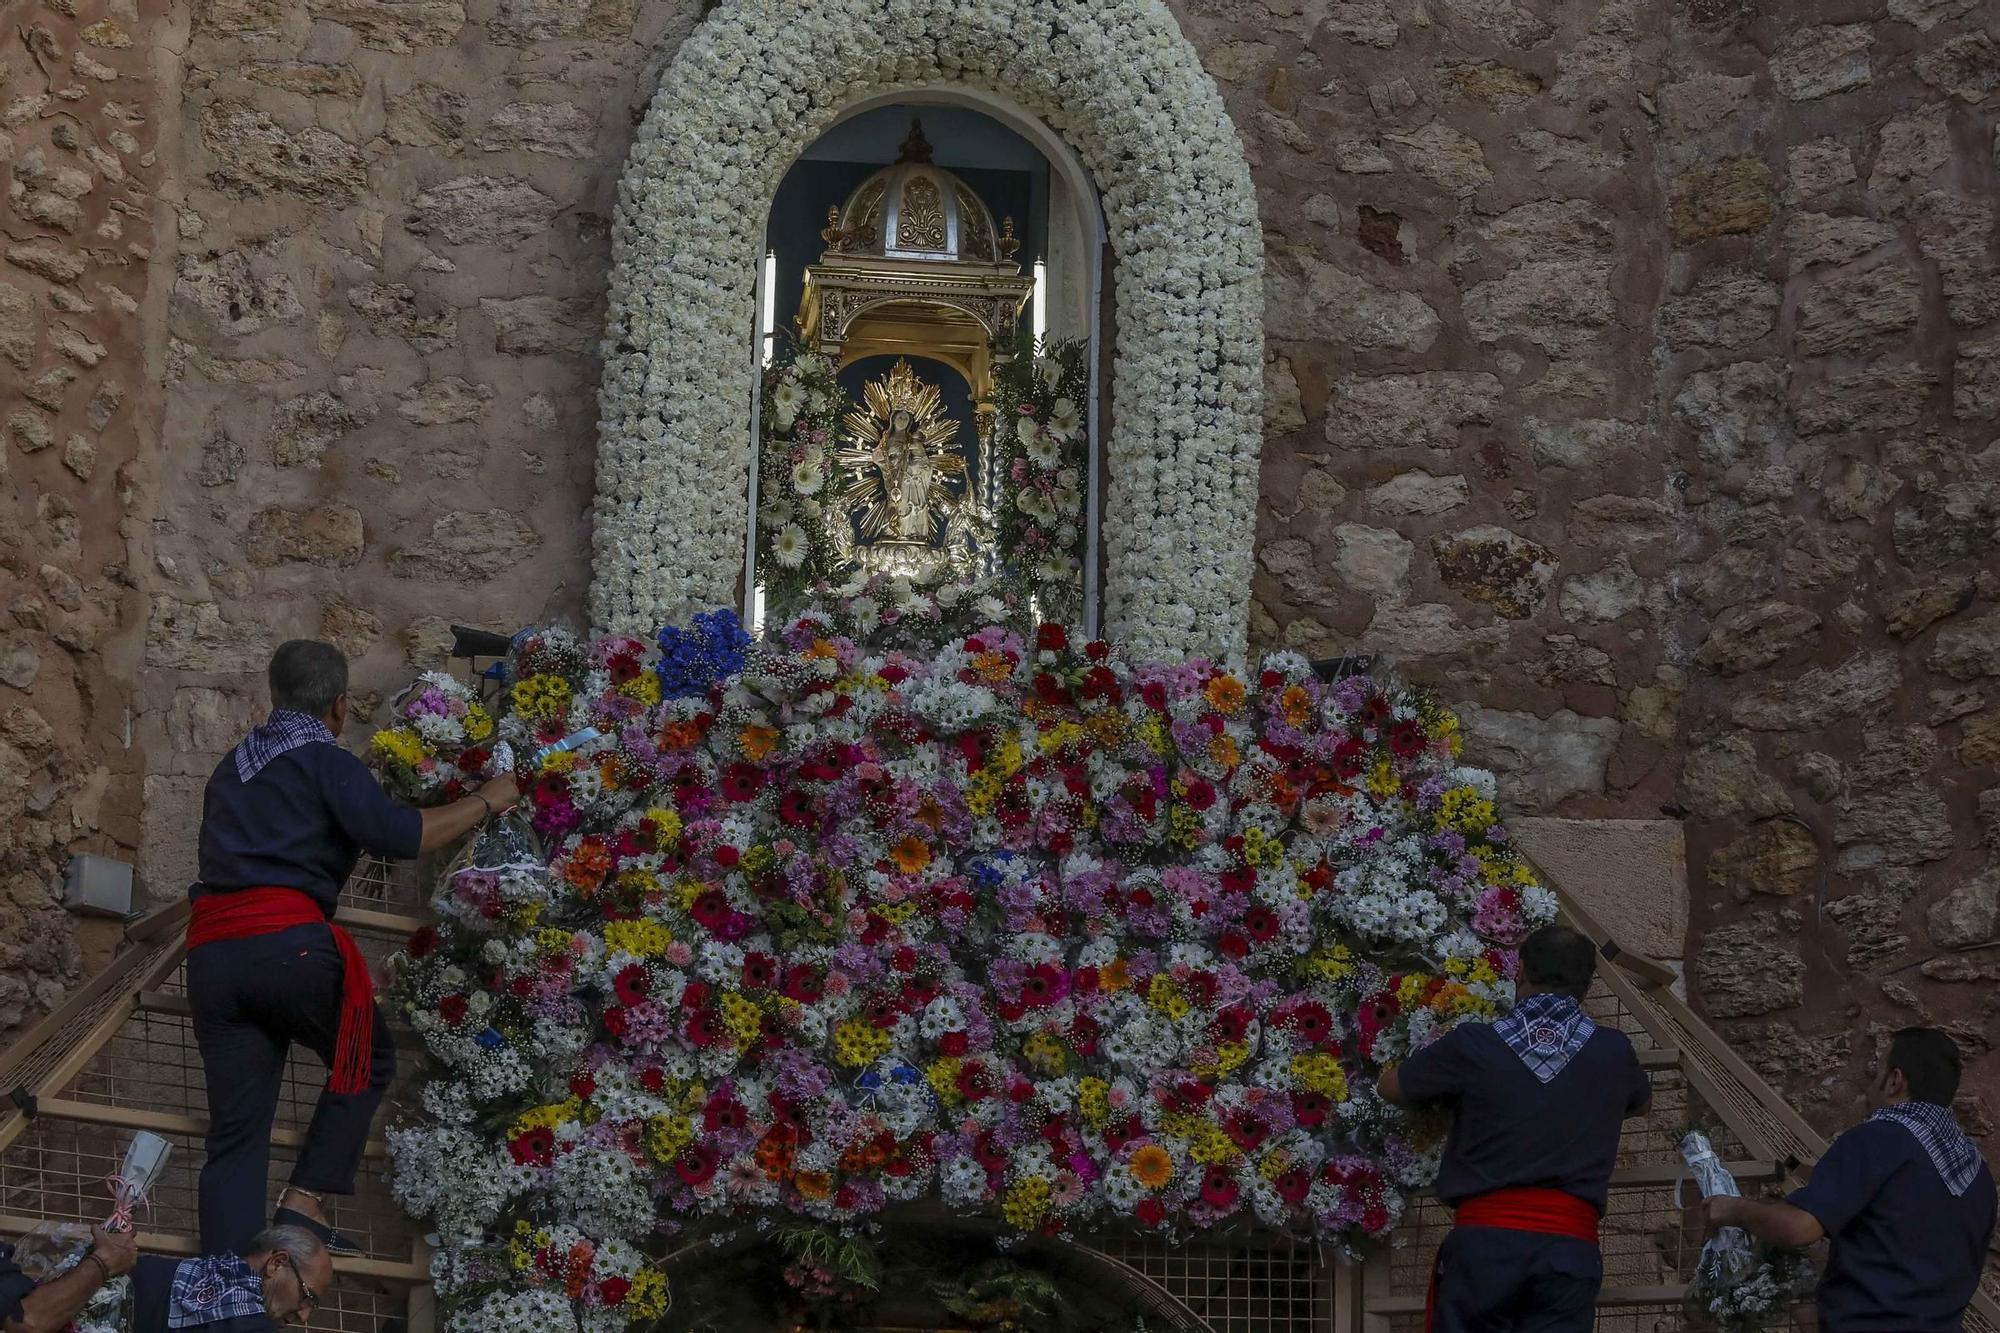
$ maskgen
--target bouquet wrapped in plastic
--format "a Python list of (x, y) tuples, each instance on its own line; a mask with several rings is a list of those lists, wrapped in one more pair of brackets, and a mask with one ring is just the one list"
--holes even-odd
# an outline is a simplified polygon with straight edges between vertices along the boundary
[[(1814, 1275), (1811, 1263), (1802, 1251), (1754, 1244), (1742, 1228), (1722, 1227), (1705, 1243), (1688, 1291), (1688, 1302), (1717, 1327), (1734, 1333), (1753, 1333), (1786, 1314), (1790, 1306), (1811, 1293)], [(1682, 1139), (1681, 1153), (1703, 1198), (1740, 1197), (1741, 1191), (1705, 1134), (1693, 1130)]]
[[(169, 1141), (148, 1131), (138, 1131), (128, 1146), (120, 1171), (108, 1180), (114, 1206), (105, 1224), (113, 1232), (132, 1229), (134, 1212), (145, 1203), (172, 1149)], [(25, 1275), (39, 1285), (57, 1277), (82, 1263), (93, 1245), (92, 1227), (78, 1222), (53, 1222), (40, 1225), (18, 1241), (13, 1256)], [(130, 1281), (121, 1275), (100, 1287), (70, 1325), (71, 1333), (124, 1333), (130, 1322)]]

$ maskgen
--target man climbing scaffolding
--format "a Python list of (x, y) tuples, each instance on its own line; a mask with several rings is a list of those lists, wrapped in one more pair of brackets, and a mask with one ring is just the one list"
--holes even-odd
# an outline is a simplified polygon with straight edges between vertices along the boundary
[(1382, 1076), (1380, 1091), (1391, 1103), (1446, 1106), (1454, 1116), (1437, 1181), (1437, 1193), (1454, 1209), (1454, 1226), (1437, 1255), (1425, 1325), (1433, 1333), (1501, 1332), (1588, 1333), (1604, 1271), (1597, 1237), (1625, 1119), (1644, 1114), (1651, 1105), (1650, 1082), (1624, 1033), (1594, 1024), (1581, 1008), (1595, 971), (1596, 951), (1588, 937), (1554, 924), (1531, 933), (1520, 947), (1521, 977), (1516, 1008), (1492, 1024), (1467, 1024), (1454, 1029)]
[(308, 1230), (336, 1254), (359, 1250), (331, 1227), (322, 1196), (351, 1194), (374, 1115), (395, 1071), (393, 1040), (374, 1002), (369, 966), (348, 934), (332, 922), (340, 893), (361, 852), (403, 860), (444, 846), (519, 799), (514, 779), (502, 775), (451, 805), (420, 811), (387, 797), (362, 761), (335, 743), (349, 713), (347, 660), (326, 643), (295, 639), (277, 649), (268, 670), (272, 712), (217, 767), (206, 788), (185, 973), (194, 1027), (204, 1066), (211, 1124), (198, 1195), (202, 1249), (207, 1253), (245, 1252), (264, 1225), (270, 1138), (288, 1051), (294, 1042), (312, 1049), (330, 1070), (274, 1222)]

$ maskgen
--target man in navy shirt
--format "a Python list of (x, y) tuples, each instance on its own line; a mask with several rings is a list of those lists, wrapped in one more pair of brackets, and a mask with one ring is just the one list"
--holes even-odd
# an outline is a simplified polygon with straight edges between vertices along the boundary
[(1624, 1120), (1650, 1109), (1650, 1083), (1624, 1033), (1595, 1025), (1580, 1004), (1594, 975), (1596, 949), (1588, 938), (1566, 927), (1550, 926), (1529, 935), (1520, 948), (1521, 979), (1515, 1009), (1492, 1024), (1461, 1024), (1383, 1075), (1379, 1091), (1394, 1104), (1447, 1106), (1454, 1114), (1435, 1188), (1454, 1210), (1455, 1222), (1436, 1258), (1427, 1321), (1433, 1333), (1588, 1332), (1604, 1270), (1597, 1237)]
[(179, 1260), (151, 1255), (140, 1258), (132, 1274), (132, 1333), (266, 1333), (274, 1327), (304, 1326), (324, 1298), (333, 1279), (332, 1262), (324, 1246), (311, 1232), (292, 1226), (269, 1227), (251, 1240), (243, 1257), (232, 1253)]
[(93, 1243), (84, 1257), (72, 1267), (39, 1284), (25, 1275), (15, 1262), (13, 1246), (0, 1243), (0, 1333), (55, 1333), (66, 1328), (101, 1287), (115, 1277), (131, 1271), (137, 1259), (136, 1239), (130, 1231), (111, 1232), (101, 1226), (93, 1229)]
[(519, 799), (512, 776), (498, 777), (453, 804), (421, 811), (388, 798), (363, 762), (335, 742), (349, 714), (346, 660), (332, 645), (296, 639), (281, 646), (269, 665), (272, 712), (215, 770), (206, 788), (185, 973), (195, 1034), (203, 1056), (211, 1122), (198, 1193), (202, 1248), (210, 1254), (243, 1253), (263, 1226), (271, 1132), (289, 1046), (296, 1041), (318, 1053), (330, 1072), (275, 1220), (309, 1230), (338, 1253), (357, 1250), (328, 1226), (323, 1194), (351, 1194), (373, 1117), (394, 1072), (394, 1042), (373, 1000), (369, 966), (345, 931), (331, 924), (341, 890), (362, 852), (403, 859), (440, 848)]
[(1709, 1231), (1732, 1225), (1774, 1244), (1801, 1248), (1829, 1236), (1831, 1253), (1816, 1296), (1821, 1333), (1961, 1333), (1963, 1314), (1978, 1286), (1996, 1215), (1995, 1177), (1949, 1110), (1960, 1080), (1962, 1062), (1950, 1036), (1933, 1028), (1907, 1028), (1895, 1033), (1867, 1092), (1870, 1118), (1837, 1137), (1812, 1171), (1810, 1182), (1783, 1202), (1726, 1197), (1708, 1198), (1700, 1206)]

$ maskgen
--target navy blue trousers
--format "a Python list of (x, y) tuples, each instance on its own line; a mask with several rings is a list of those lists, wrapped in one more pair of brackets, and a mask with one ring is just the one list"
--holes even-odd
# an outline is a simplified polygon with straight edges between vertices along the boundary
[[(202, 1251), (243, 1253), (254, 1235), (266, 1225), (271, 1133), (289, 1049), (296, 1042), (332, 1064), (343, 983), (343, 963), (327, 926), (309, 923), (264, 936), (210, 943), (189, 952), (186, 979), (195, 1035), (203, 1060), (211, 1123), (198, 1190)], [(355, 1095), (321, 1092), (290, 1182), (317, 1193), (352, 1194), (373, 1119), (396, 1068), (393, 1038), (378, 1006), (375, 1015), (369, 1090)]]
[(1485, 1227), (1458, 1227), (1448, 1234), (1438, 1254), (1433, 1333), (1588, 1333), (1594, 1327), (1594, 1309), (1603, 1274), (1602, 1255), (1597, 1246), (1574, 1238)]

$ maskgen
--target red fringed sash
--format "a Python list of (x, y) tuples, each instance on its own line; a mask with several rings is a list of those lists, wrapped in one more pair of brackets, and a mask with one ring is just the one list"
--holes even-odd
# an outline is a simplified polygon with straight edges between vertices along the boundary
[(375, 992), (368, 964), (350, 935), (339, 926), (327, 921), (318, 902), (300, 890), (281, 887), (262, 887), (206, 894), (194, 900), (185, 942), (189, 950), (211, 943), (267, 935), (299, 925), (325, 923), (329, 928), (343, 961), (343, 984), (335, 1051), (328, 1085), (334, 1093), (351, 1094), (367, 1091), (371, 1071)]

